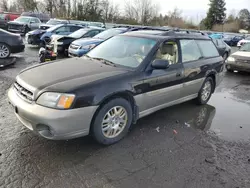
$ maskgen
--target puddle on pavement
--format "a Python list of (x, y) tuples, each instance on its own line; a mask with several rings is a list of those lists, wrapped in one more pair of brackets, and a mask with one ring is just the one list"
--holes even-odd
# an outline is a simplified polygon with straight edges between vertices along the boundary
[(209, 105), (213, 106), (216, 108), (216, 112), (211, 124), (210, 131), (211, 131), (221, 138), (230, 141), (250, 141), (250, 104), (245, 101), (239, 99), (228, 93), (215, 93), (212, 97), (209, 102)]

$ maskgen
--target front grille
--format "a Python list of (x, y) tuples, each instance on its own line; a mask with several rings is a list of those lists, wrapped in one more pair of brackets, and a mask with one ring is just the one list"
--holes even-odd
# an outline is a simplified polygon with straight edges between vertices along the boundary
[(70, 48), (75, 50), (80, 48), (80, 46), (72, 44), (71, 43)]
[(9, 29), (21, 30), (23, 27), (24, 26), (20, 25), (10, 24), (9, 27)]
[(20, 83), (15, 82), (13, 86), (14, 86), (14, 89), (19, 96), (23, 99), (29, 102), (31, 102), (33, 100), (33, 96), (34, 96), (33, 92), (30, 91), (19, 84)]
[(245, 58), (245, 60), (241, 59), (237, 59), (237, 62), (242, 63), (249, 63), (250, 65), (250, 60), (246, 60)]

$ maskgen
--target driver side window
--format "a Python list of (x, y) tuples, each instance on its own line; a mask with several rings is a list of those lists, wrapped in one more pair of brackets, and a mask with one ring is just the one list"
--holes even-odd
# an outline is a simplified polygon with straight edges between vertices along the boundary
[(55, 30), (56, 33), (60, 33), (69, 32), (70, 31), (69, 27), (67, 27), (63, 26)]
[(164, 42), (158, 50), (157, 50), (155, 59), (157, 59), (168, 60), (170, 65), (178, 63), (178, 46), (176, 42), (172, 41), (167, 41), (169, 42)]

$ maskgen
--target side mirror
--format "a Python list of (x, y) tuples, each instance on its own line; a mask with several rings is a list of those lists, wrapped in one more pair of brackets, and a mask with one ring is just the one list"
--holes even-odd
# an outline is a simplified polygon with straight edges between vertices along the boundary
[(170, 65), (168, 60), (157, 59), (153, 61), (151, 65), (152, 68), (157, 69), (167, 69), (169, 66)]
[(30, 21), (30, 25), (31, 24), (35, 23), (35, 21)]

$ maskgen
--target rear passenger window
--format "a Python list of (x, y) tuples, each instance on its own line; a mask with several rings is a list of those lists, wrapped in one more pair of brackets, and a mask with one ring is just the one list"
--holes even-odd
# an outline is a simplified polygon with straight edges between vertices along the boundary
[(183, 63), (191, 61), (194, 61), (199, 59), (203, 56), (202, 55), (199, 48), (197, 44), (194, 40), (180, 40), (181, 49), (182, 53), (182, 61)]
[(219, 55), (218, 51), (216, 47), (212, 41), (210, 40), (198, 40), (195, 42), (197, 42), (202, 52), (203, 56), (203, 57), (207, 58), (214, 57), (218, 57)]

